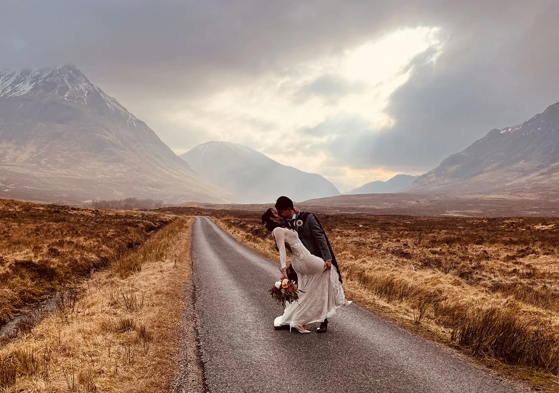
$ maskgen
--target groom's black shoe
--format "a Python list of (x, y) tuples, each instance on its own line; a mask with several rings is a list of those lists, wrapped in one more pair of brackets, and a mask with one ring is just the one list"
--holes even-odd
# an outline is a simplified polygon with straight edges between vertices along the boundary
[(317, 333), (323, 333), (327, 332), (327, 329), (328, 321), (326, 318), (320, 325), (317, 329)]

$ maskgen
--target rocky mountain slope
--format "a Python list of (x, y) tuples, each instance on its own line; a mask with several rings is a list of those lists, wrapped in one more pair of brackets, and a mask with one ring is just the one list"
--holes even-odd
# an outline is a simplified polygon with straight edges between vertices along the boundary
[(157, 199), (172, 203), (180, 203), (188, 201), (226, 201), (226, 195), (220, 190), (203, 182), (188, 165), (171, 151), (146, 124), (131, 114), (118, 102), (89, 81), (79, 69), (72, 65), (67, 65), (60, 68), (16, 71), (0, 71), (0, 198), (6, 198), (77, 203), (94, 199), (119, 199), (129, 197)]
[(416, 193), (502, 194), (513, 194), (525, 197), (532, 197), (557, 195), (559, 187), (559, 103), (550, 106), (542, 113), (519, 125), (502, 129), (495, 129), (460, 153), (449, 156), (436, 168), (419, 178), (403, 192)]
[(308, 199), (340, 195), (336, 187), (322, 176), (301, 171), (295, 168), (283, 165), (271, 159), (258, 151), (236, 144), (224, 142), (209, 142), (197, 146), (181, 156), (198, 174), (211, 183), (225, 190), (242, 203), (264, 203), (273, 202), (281, 195), (287, 195), (295, 201), (303, 201)]
[(374, 181), (366, 184), (358, 188), (346, 193), (350, 195), (357, 194), (384, 193), (394, 193), (399, 191), (411, 185), (415, 180), (419, 176), (414, 176), (402, 174), (399, 174), (386, 181)]

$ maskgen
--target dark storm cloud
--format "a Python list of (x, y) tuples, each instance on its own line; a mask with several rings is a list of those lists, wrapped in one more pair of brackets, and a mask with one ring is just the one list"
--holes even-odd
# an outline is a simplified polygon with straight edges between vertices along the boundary
[[(136, 91), (152, 89), (164, 93), (180, 93), (223, 88), (224, 83), (238, 82), (239, 78), (249, 78), (259, 73), (280, 72), (287, 66), (309, 56), (339, 50), (352, 43), (363, 39), (362, 34), (373, 34), (382, 27), (377, 23), (382, 17), (379, 11), (386, 7), (356, 3), (350, 7), (338, 1), (324, 0), (301, 3), (297, 1), (165, 1), (161, 2), (145, 1), (22, 1), (6, 0), (0, 6), (0, 23), (3, 34), (18, 38), (0, 41), (0, 62), (3, 67), (14, 68), (74, 63), (107, 83), (130, 86), (141, 81), (141, 87), (127, 87)], [(16, 49), (16, 40), (26, 43), (24, 48)]]
[[(69, 0), (29, 1), (3, 0), (0, 4), (0, 68), (37, 67), (75, 63), (94, 81), (154, 128), (171, 147), (182, 148), (186, 134), (193, 133), (192, 140), (199, 140), (203, 130), (172, 130), (159, 113), (173, 103), (207, 95), (267, 74), (281, 75), (292, 71), (291, 65), (348, 49), (401, 27), (440, 26), (445, 42), (444, 50), (435, 64), (425, 62), (425, 58), (417, 58), (409, 81), (393, 93), (387, 110), (395, 121), (395, 128), (378, 133), (365, 129), (361, 119), (339, 117), (335, 113), (321, 125), (299, 131), (317, 136), (332, 135), (331, 140), (316, 147), (331, 152), (340, 164), (361, 168), (380, 166), (397, 170), (429, 169), (447, 155), (462, 149), (491, 129), (521, 122), (559, 99), (559, 23), (559, 6), (555, 0), (385, 1), (343, 1), (339, 0), (285, 1), (242, 0), (236, 1), (161, 1)], [(356, 88), (341, 80), (324, 77), (316, 80), (300, 91), (299, 100), (313, 94), (333, 101)]]
[(383, 166), (398, 171), (427, 170), (435, 166), (448, 155), (463, 149), (492, 129), (521, 123), (559, 100), (559, 74), (552, 71), (559, 69), (559, 48), (552, 44), (559, 39), (559, 29), (554, 21), (559, 20), (559, 4), (549, 1), (536, 2), (510, 1), (472, 4), (472, 2), (454, 3), (454, 7), (439, 10), (439, 16), (444, 16), (443, 31), (449, 36), (441, 56), (435, 64), (424, 63), (422, 56), (416, 59), (410, 80), (393, 94), (387, 111), (396, 122), (394, 128), (381, 133), (357, 131), (333, 141), (328, 147), (341, 162), (349, 163), (356, 168)]

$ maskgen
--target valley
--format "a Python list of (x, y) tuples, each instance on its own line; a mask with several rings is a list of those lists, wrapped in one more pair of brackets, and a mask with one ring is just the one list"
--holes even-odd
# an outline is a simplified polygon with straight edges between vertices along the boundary
[[(161, 377), (142, 380), (138, 391), (149, 391), (154, 387), (176, 383), (177, 357), (186, 356), (197, 363), (199, 354), (182, 347), (177, 334), (185, 328), (194, 341), (196, 332), (176, 321), (193, 305), (187, 296), (183, 302), (156, 300), (178, 296), (184, 285), (193, 290), (189, 274), (176, 276), (177, 269), (191, 269), (187, 258), (192, 216), (208, 216), (240, 242), (273, 261), (279, 261), (271, 238), (260, 222), (260, 210), (209, 209), (204, 207), (170, 207), (144, 212), (79, 209), (2, 200), (3, 222), (12, 229), (4, 232), (3, 275), (6, 279), (3, 293), (12, 290), (13, 295), (4, 298), (3, 313), (5, 322), (20, 309), (62, 288), (70, 291), (58, 301), (56, 311), (37, 324), (23, 324), (18, 334), (3, 338), (0, 343), (0, 382), (6, 386), (34, 386), (48, 374), (52, 392), (70, 386), (120, 386), (126, 392), (127, 380), (156, 360), (169, 369)], [(557, 258), (559, 251), (559, 219), (552, 217), (431, 217), (323, 212), (319, 215), (339, 260), (347, 297), (360, 306), (427, 339), (456, 348), (504, 374), (538, 388), (553, 391), (559, 363), (559, 296)], [(84, 361), (83, 344), (95, 351), (107, 351), (94, 364)], [(162, 320), (157, 314), (172, 312), (173, 318)], [(162, 281), (169, 284), (165, 291), (158, 289)], [(196, 369), (186, 368), (196, 381)], [(49, 272), (53, 274), (38, 274), (38, 267)], [(21, 217), (19, 226), (12, 220)]]
[[(359, 305), (422, 336), (458, 348), (488, 365), (537, 387), (555, 391), (559, 362), (559, 267), (556, 262), (559, 251), (559, 219), (515, 217), (501, 218), (478, 218), (383, 216), (360, 214), (320, 214), (320, 219), (335, 250), (345, 284), (346, 295)], [(258, 212), (223, 210), (203, 210), (199, 208), (178, 208), (167, 210), (177, 213), (213, 216), (217, 223), (240, 242), (274, 261), (279, 261), (271, 236), (262, 226)]]
[[(175, 217), (147, 212), (104, 211), (40, 205), (1, 200), (0, 216), (5, 229), (1, 238), (0, 258), (3, 278), (0, 285), (3, 324), (24, 307), (32, 308), (38, 300), (59, 291), (51, 311), (23, 322), (11, 335), (0, 337), (0, 392), (88, 392), (107, 391), (130, 392), (152, 392), (183, 388), (185, 377), (190, 391), (202, 392), (204, 381), (196, 347), (195, 314), (189, 299), (192, 295), (190, 252), (190, 230), (193, 219), (186, 217)], [(16, 214), (20, 221), (12, 221)], [(183, 369), (178, 363), (189, 365)]]
[[(259, 392), (506, 393), (559, 392), (559, 44), (559, 0), (402, 1), (208, 2), (199, 1), (145, 2), (11, 0), (0, 3), (0, 393), (148, 393)], [(279, 251), (282, 234), (298, 277), (297, 286), (280, 281)], [(298, 295), (297, 304), (274, 301), (273, 294)], [(340, 273), (330, 270), (328, 247), (336, 254)]]

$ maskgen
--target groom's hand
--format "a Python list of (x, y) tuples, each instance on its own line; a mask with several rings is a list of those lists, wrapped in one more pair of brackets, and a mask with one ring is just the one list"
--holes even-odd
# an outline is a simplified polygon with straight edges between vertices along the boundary
[(324, 266), (325, 270), (327, 270), (331, 269), (332, 265), (332, 262), (330, 261), (325, 261)]

